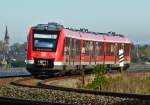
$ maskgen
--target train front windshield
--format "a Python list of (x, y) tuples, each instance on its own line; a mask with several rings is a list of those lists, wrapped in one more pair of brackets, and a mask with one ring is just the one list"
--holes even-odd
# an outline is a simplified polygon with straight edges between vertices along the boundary
[(55, 52), (56, 51), (58, 36), (58, 32), (35, 32), (33, 38), (34, 41), (33, 42), (34, 50), (37, 51), (48, 51)]

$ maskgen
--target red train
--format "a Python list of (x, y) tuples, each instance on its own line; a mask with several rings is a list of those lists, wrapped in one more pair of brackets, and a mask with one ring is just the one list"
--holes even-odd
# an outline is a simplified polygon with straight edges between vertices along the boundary
[[(74, 30), (76, 29), (65, 28), (61, 25), (57, 23), (50, 23), (46, 24), (38, 24), (37, 26), (31, 27), (30, 31), (29, 32), (28, 39), (27, 60), (26, 58), (27, 65), (27, 69), (31, 74), (36, 75), (54, 72), (58, 71), (63, 72), (65, 72), (71, 69), (74, 70), (79, 70), (80, 67), (90, 68), (94, 65), (101, 64), (106, 64), (108, 68), (115, 68), (119, 67), (120, 62), (124, 62), (124, 69), (125, 69), (130, 66), (129, 65), (131, 60), (130, 54), (131, 50), (131, 42), (127, 37), (126, 39), (123, 35), (117, 34), (113, 32), (106, 33), (102, 33), (90, 32), (86, 29)], [(119, 50), (123, 50), (123, 54), (119, 56)]]

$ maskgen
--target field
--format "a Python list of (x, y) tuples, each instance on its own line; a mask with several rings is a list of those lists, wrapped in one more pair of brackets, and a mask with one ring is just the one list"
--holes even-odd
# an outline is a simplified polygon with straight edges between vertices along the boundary
[(120, 92), (124, 93), (128, 93), (143, 94), (150, 94), (150, 71), (133, 71), (131, 72), (126, 72), (114, 74), (108, 74), (107, 77), (109, 81), (104, 87), (103, 85), (102, 91)]

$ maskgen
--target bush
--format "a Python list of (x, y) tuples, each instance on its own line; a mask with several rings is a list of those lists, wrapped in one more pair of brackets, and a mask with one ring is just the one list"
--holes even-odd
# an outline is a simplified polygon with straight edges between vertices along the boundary
[(25, 67), (26, 65), (24, 61), (22, 60), (17, 60), (12, 62), (11, 63), (12, 67)]
[(94, 70), (95, 76), (94, 81), (93, 79), (92, 83), (88, 84), (87, 87), (88, 88), (92, 89), (97, 90), (97, 89), (101, 91), (103, 87), (109, 83), (109, 79), (105, 76), (106, 72), (106, 69), (105, 65), (98, 65), (96, 66), (95, 66)]

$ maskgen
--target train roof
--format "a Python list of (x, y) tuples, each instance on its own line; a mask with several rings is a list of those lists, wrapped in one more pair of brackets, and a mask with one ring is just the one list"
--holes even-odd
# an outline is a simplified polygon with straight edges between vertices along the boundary
[(64, 29), (65, 35), (67, 37), (79, 39), (86, 40), (90, 40), (104, 42), (105, 40), (105, 42), (120, 43), (131, 43), (131, 41), (127, 38), (123, 36), (115, 35), (109, 35), (106, 33), (101, 33), (87, 32), (82, 32), (77, 30), (77, 31), (66, 29)]
[(125, 38), (112, 36), (106, 36), (105, 34), (104, 38), (105, 36), (105, 40), (106, 42), (119, 43), (131, 43), (131, 42), (128, 38), (124, 37)]
[(50, 22), (52, 23), (44, 24), (39, 24), (33, 27), (33, 29), (42, 30), (50, 30), (57, 31), (64, 30), (65, 34), (65, 36), (78, 39), (87, 40), (99, 41), (104, 42), (104, 41), (106, 42), (121, 43), (131, 43), (131, 41), (123, 35), (119, 34), (117, 34), (114, 32), (103, 33), (95, 32), (87, 31), (89, 30), (84, 28), (77, 30), (79, 29), (65, 28), (64, 27), (64, 26), (54, 22)]

